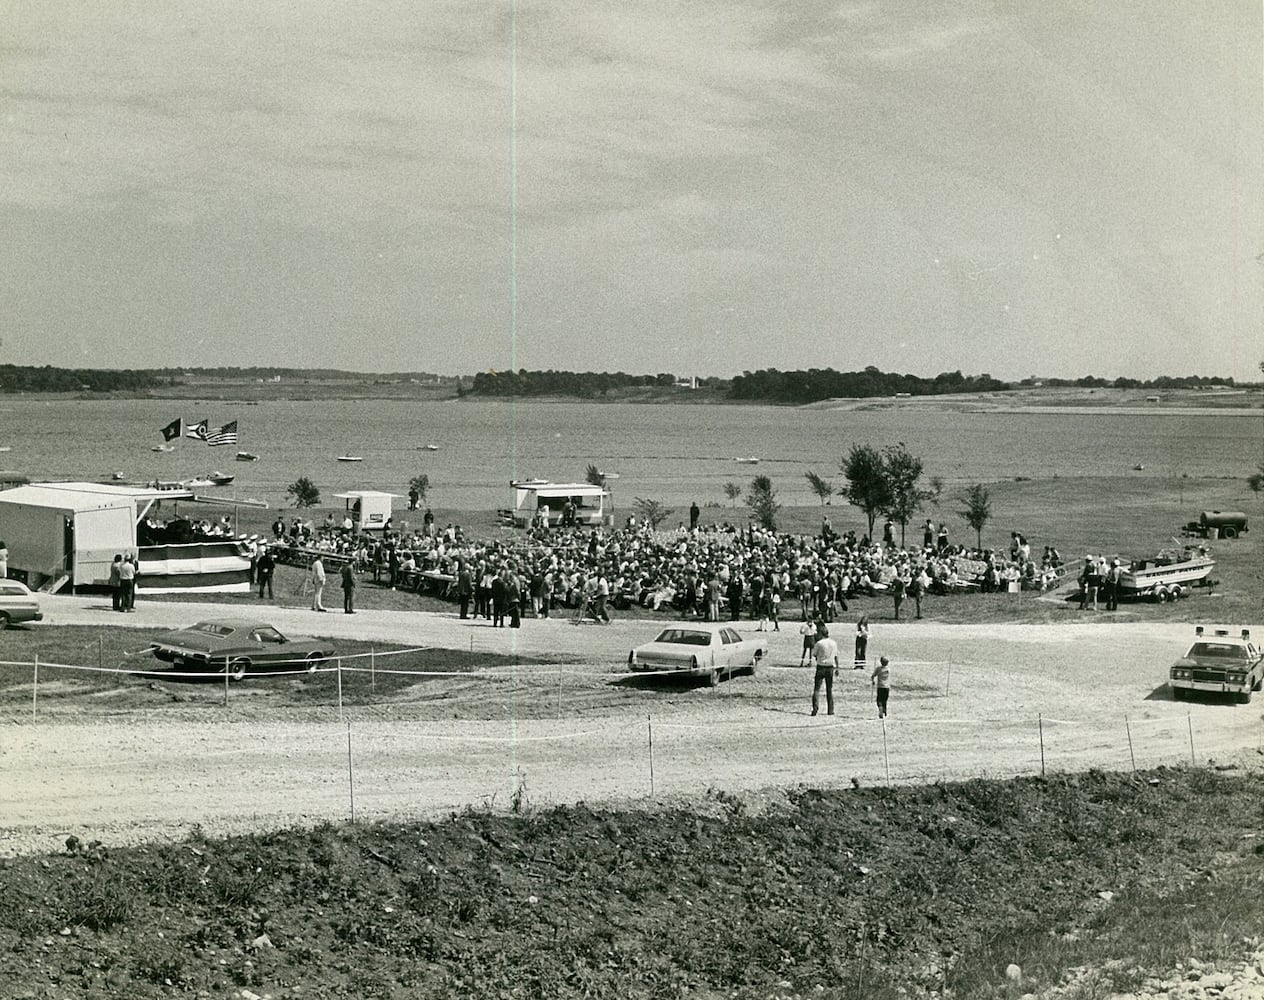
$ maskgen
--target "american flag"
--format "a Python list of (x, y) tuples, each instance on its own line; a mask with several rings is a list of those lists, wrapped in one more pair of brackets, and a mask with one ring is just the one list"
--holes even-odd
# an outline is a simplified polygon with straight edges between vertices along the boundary
[(237, 421), (232, 421), (209, 432), (206, 443), (211, 446), (234, 445), (238, 443)]

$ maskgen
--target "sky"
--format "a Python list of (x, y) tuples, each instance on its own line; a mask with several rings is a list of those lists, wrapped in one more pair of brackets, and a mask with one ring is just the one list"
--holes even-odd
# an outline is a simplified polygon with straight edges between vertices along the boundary
[(352, 2), (11, 0), (0, 56), (0, 363), (122, 368), (252, 365), (457, 374), (520, 368), (726, 375), (764, 368), (989, 373), (1000, 378), (1205, 374), (1257, 380), (1264, 349), (1264, 25), (1260, 0), (853, 2), (717, 0), (356, 0)]

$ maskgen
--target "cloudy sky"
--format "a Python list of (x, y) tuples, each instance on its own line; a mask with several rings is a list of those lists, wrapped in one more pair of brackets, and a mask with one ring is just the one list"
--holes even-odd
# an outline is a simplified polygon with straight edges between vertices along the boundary
[(10, 0), (0, 58), (1, 362), (103, 367), (275, 365), (462, 373), (508, 367), (725, 374), (766, 367), (988, 372), (1001, 377), (1197, 373), (1253, 378), (1264, 351), (1264, 34), (1259, 0), (933, 3), (716, 0), (459, 0), (81, 2)]

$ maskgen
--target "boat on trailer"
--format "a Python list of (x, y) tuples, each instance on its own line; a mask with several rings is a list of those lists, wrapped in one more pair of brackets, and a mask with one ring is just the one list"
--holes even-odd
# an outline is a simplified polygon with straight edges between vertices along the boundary
[(1120, 596), (1133, 599), (1147, 598), (1162, 602), (1187, 595), (1194, 586), (1212, 586), (1211, 574), (1216, 562), (1203, 546), (1196, 550), (1185, 548), (1177, 555), (1162, 553), (1154, 559), (1132, 561), (1120, 578)]

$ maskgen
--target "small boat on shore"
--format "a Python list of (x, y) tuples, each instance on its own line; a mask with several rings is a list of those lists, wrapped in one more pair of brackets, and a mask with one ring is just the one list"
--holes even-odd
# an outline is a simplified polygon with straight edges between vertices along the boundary
[(748, 464), (752, 465), (760, 463), (760, 458), (753, 456), (749, 456), (747, 457), (735, 457), (734, 462), (741, 464)]
[(431, 451), (437, 451), (439, 447), (437, 444), (429, 443), (423, 446), (422, 445), (422, 450)]
[(258, 457), (256, 454), (244, 451), (240, 451), (235, 454), (236, 461), (245, 462), (250, 462), (257, 461)]
[(340, 462), (363, 462), (363, 456), (348, 455), (339, 455), (336, 460)]
[(173, 451), (175, 446), (173, 445), (159, 445), (151, 448), (151, 451), (158, 453), (165, 453)]
[(11, 446), (0, 446), (0, 453), (6, 452), (10, 452), (12, 450)]

